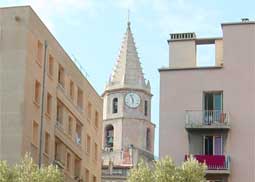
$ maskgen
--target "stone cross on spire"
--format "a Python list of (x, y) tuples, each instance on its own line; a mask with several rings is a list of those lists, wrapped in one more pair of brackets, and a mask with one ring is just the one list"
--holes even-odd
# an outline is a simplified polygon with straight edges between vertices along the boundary
[(142, 70), (134, 40), (131, 30), (130, 24), (131, 25), (130, 21), (128, 21), (127, 25), (127, 29), (123, 40), (119, 55), (117, 59), (117, 62), (114, 69), (109, 81), (109, 82), (106, 87), (106, 90), (109, 90), (119, 88), (129, 88), (140, 89), (145, 90), (150, 92), (150, 85), (148, 81), (146, 84), (145, 79)]

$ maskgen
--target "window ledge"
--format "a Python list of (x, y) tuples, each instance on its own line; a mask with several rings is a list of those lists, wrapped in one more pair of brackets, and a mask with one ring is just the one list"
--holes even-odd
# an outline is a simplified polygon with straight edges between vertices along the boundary
[(49, 158), (49, 153), (46, 153), (44, 150), (43, 154), (48, 158)]
[(34, 99), (33, 100), (34, 105), (38, 108), (40, 108), (40, 104)]
[(51, 113), (50, 115), (47, 111), (45, 114), (45, 115), (48, 120), (51, 120)]
[(98, 130), (98, 127), (94, 124), (93, 123), (93, 128), (96, 130)]
[(42, 67), (42, 62), (40, 62), (37, 58), (35, 62), (38, 64), (38, 65), (41, 69)]
[(39, 148), (37, 143), (36, 145), (34, 142), (31, 142), (31, 145), (37, 149)]
[(58, 85), (65, 93), (65, 89), (64, 85), (59, 82), (58, 81)]
[(48, 77), (52, 80), (54, 80), (53, 77), (53, 75), (48, 72), (47, 73)]

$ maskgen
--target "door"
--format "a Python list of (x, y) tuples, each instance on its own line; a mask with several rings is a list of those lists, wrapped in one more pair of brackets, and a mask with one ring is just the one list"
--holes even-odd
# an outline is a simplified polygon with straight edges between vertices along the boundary
[(223, 137), (221, 136), (204, 136), (203, 139), (203, 154), (206, 155), (223, 155)]
[(204, 124), (208, 124), (209, 125), (213, 123), (215, 121), (220, 121), (221, 111), (222, 113), (223, 107), (223, 101), (222, 103), (223, 97), (223, 93), (221, 92), (205, 92), (204, 95), (203, 111), (204, 115)]

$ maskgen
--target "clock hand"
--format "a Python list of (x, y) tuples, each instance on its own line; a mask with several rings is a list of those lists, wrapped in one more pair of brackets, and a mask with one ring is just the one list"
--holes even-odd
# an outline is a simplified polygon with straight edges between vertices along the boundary
[(132, 103), (134, 103), (134, 99), (132, 95), (131, 97), (132, 101)]

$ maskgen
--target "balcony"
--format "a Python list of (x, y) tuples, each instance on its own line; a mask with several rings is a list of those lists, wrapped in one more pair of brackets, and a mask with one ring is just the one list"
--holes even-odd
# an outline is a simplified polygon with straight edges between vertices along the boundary
[(62, 130), (64, 133), (63, 122), (64, 121), (61, 121), (57, 120), (55, 126), (57, 128), (60, 130)]
[[(207, 165), (207, 169), (206, 173), (209, 174), (230, 174), (230, 156), (220, 155), (195, 155), (193, 156), (198, 162), (203, 163), (205, 163)], [(190, 155), (188, 155), (186, 155), (185, 158), (186, 161), (189, 156)]]
[(216, 129), (228, 130), (230, 129), (229, 114), (229, 113), (218, 110), (186, 110), (186, 117), (185, 126), (186, 130), (190, 131), (191, 130), (209, 129), (218, 130)]
[(114, 167), (116, 168), (111, 170), (111, 171), (108, 169), (102, 169), (102, 176), (128, 176), (128, 170), (130, 169), (126, 168), (127, 169), (123, 168), (119, 167), (121, 168), (116, 167), (118, 168)]
[(65, 145), (72, 149), (72, 150), (75, 154), (81, 158), (82, 156), (82, 152), (81, 139), (81, 135), (79, 136), (75, 136), (75, 138), (71, 138), (67, 131), (65, 129), (62, 122), (58, 121), (56, 121), (55, 126), (55, 136), (59, 138)]

